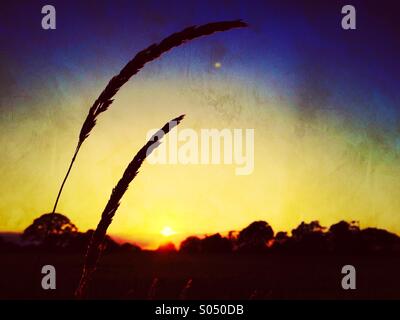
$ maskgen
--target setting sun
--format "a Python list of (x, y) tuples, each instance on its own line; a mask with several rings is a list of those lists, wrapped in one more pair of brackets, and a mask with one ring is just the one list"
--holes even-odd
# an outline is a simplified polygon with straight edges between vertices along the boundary
[(161, 234), (166, 237), (176, 234), (176, 232), (171, 228), (172, 227), (166, 226), (161, 230)]

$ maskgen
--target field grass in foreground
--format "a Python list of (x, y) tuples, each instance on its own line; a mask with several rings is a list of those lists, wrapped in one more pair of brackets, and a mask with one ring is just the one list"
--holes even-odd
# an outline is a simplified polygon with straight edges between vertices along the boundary
[[(380, 256), (376, 257), (292, 256), (260, 255), (200, 255), (162, 254), (153, 252), (105, 254), (89, 290), (89, 299), (178, 299), (190, 279), (192, 280), (184, 295), (186, 299), (372, 299), (400, 299), (400, 257)], [(79, 279), (83, 261), (82, 255), (74, 254), (5, 253), (0, 253), (0, 299), (71, 299)], [(357, 289), (345, 291), (341, 287), (341, 267), (346, 264), (355, 265), (357, 272)], [(41, 287), (41, 267), (46, 264), (54, 265), (57, 273), (57, 289), (45, 291)]]

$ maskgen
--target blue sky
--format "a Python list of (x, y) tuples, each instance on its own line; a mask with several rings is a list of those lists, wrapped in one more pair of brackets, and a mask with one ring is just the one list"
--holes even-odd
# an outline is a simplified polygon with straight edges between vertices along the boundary
[[(342, 2), (286, 1), (162, 1), (51, 1), (57, 11), (57, 30), (44, 32), (40, 27), (41, 7), (45, 2), (20, 1), (11, 5), (4, 5), (1, 15), (0, 34), (2, 44), (0, 81), (5, 92), (17, 95), (43, 83), (44, 79), (73, 76), (78, 83), (118, 70), (134, 52), (186, 26), (220, 20), (243, 19), (251, 26), (245, 31), (215, 35), (211, 42), (199, 41), (189, 45), (200, 54), (210, 54), (203, 47), (212, 45), (215, 58), (220, 60), (238, 58), (229, 65), (237, 75), (254, 79), (258, 84), (274, 80), (283, 82), (285, 89), (280, 93), (299, 106), (308, 104), (307, 109), (319, 108), (321, 104), (329, 105), (333, 112), (351, 117), (356, 121), (373, 122), (391, 131), (398, 126), (400, 108), (398, 90), (400, 63), (398, 59), (400, 52), (399, 37), (395, 13), (396, 5), (364, 1), (352, 1), (357, 10), (357, 30), (345, 31), (340, 28)], [(184, 48), (168, 57), (169, 73), (179, 68), (186, 53)], [(243, 74), (241, 63), (245, 59), (247, 74)], [(196, 57), (189, 62), (195, 67)], [(1, 108), (6, 108), (3, 95)], [(306, 102), (312, 96), (313, 103)]]

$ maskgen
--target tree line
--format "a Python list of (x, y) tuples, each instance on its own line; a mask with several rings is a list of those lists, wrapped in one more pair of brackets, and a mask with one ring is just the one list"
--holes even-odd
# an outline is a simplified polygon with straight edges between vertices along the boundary
[[(400, 237), (395, 234), (385, 230), (376, 228), (369, 228), (361, 229), (356, 221), (341, 221), (332, 225), (328, 228), (320, 225), (319, 221), (303, 222), (289, 233), (282, 231), (275, 233), (272, 227), (265, 221), (256, 221), (239, 231), (230, 231), (226, 237), (218, 233), (201, 237), (191, 236), (182, 241), (178, 249), (171, 243), (161, 245), (157, 251), (165, 253), (178, 252), (184, 254), (260, 253), (291, 254), (400, 254)], [(84, 253), (94, 231), (90, 230), (84, 233), (78, 231), (77, 227), (64, 215), (56, 213), (54, 214), (45, 214), (34, 220), (32, 224), (25, 229), (21, 236), (20, 244), (10, 243), (0, 237), (0, 251), (30, 250), (41, 250), (61, 252), (75, 252)], [(134, 244), (128, 243), (119, 244), (107, 235), (102, 248), (104, 253), (117, 252), (135, 252), (142, 251), (140, 247)]]

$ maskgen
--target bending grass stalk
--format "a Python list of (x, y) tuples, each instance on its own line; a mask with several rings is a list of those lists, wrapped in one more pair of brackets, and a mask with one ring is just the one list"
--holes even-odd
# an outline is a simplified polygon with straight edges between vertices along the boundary
[(86, 253), (84, 265), (80, 281), (75, 293), (76, 298), (81, 299), (86, 296), (88, 285), (96, 269), (102, 250), (107, 230), (110, 225), (115, 214), (120, 204), (121, 199), (127, 190), (131, 181), (135, 178), (139, 171), (139, 169), (146, 158), (152, 151), (160, 145), (162, 137), (179, 124), (185, 115), (181, 115), (166, 124), (152, 136), (150, 140), (142, 147), (129, 164), (116, 186), (112, 191), (110, 198), (103, 212), (99, 223), (94, 233), (93, 234)]
[(97, 117), (102, 113), (106, 111), (112, 103), (115, 95), (120, 89), (131, 77), (139, 72), (143, 68), (145, 64), (158, 58), (164, 53), (193, 39), (203, 36), (210, 35), (216, 32), (228, 31), (229, 29), (247, 27), (246, 23), (240, 20), (228, 21), (210, 23), (199, 26), (192, 26), (187, 28), (180, 32), (174, 33), (157, 44), (153, 44), (147, 48), (137, 53), (134, 58), (127, 63), (120, 73), (112, 78), (91, 107), (81, 129), (77, 146), (69, 167), (59, 190), (53, 209), (52, 213), (55, 213), (62, 191), (70, 173), (75, 160), (83, 143), (90, 134), (96, 123)]

